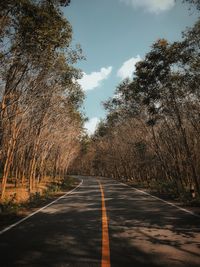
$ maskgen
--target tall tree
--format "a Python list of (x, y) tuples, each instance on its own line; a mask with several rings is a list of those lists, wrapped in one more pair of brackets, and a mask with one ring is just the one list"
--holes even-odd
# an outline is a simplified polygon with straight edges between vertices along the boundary
[[(53, 139), (49, 145), (44, 139), (44, 135), (47, 126), (51, 127), (50, 123), (53, 115), (60, 121), (69, 126), (75, 123), (79, 130), (77, 131), (72, 131), (74, 136), (78, 135), (82, 126), (82, 117), (78, 110), (82, 102), (83, 94), (76, 80), (80, 77), (80, 71), (73, 67), (73, 63), (82, 58), (81, 50), (78, 46), (76, 50), (70, 46), (72, 38), (72, 29), (70, 24), (63, 15), (61, 9), (61, 5), (68, 5), (70, 1), (48, 0), (35, 1), (31, 0), (18, 0), (16, 1), (10, 0), (2, 3), (1, 15), (0, 50), (1, 61), (0, 70), (1, 75), (0, 130), (0, 155), (2, 164), (1, 168), (3, 173), (1, 189), (1, 198), (4, 198), (8, 177), (12, 175), (14, 170), (24, 178), (25, 174), (29, 181), (29, 187), (30, 191), (34, 190), (36, 173), (39, 169), (38, 161), (41, 151), (40, 147), (43, 146), (47, 148), (47, 153), (43, 153), (42, 160), (48, 159), (48, 154), (54, 146), (56, 135), (49, 135), (49, 138)], [(57, 131), (61, 133), (60, 143), (55, 150), (64, 142), (65, 137), (62, 133), (62, 126), (59, 124)], [(62, 106), (66, 106), (65, 115), (59, 112)], [(19, 159), (20, 165), (24, 170), (19, 170), (15, 163)], [(64, 117), (72, 118), (66, 121)], [(65, 151), (61, 151), (61, 158)], [(68, 165), (66, 159), (64, 164)], [(46, 145), (41, 142), (43, 140)], [(20, 146), (25, 141), (24, 145)]]

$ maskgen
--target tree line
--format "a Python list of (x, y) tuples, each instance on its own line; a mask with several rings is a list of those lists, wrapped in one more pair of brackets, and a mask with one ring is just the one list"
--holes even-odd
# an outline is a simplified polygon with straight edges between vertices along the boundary
[[(94, 135), (90, 138), (82, 139), (82, 147), (79, 155), (71, 167), (72, 172), (94, 175), (100, 175), (119, 179), (131, 180), (139, 184), (178, 196), (189, 195), (192, 189), (196, 192), (196, 196), (200, 196), (200, 90), (199, 86), (200, 82), (200, 20), (198, 19), (194, 26), (186, 30), (181, 41), (171, 43), (164, 39), (160, 39), (155, 42), (143, 60), (137, 63), (135, 73), (132, 79), (126, 79), (117, 86), (114, 97), (105, 102), (104, 106), (107, 111), (107, 117), (99, 125)], [(185, 1), (200, 9), (200, 1)]]
[(66, 172), (70, 163), (79, 151), (79, 143), (82, 133), (84, 119), (79, 109), (84, 97), (83, 93), (77, 81), (81, 76), (81, 72), (72, 65), (82, 58), (82, 52), (79, 46), (73, 48), (71, 44), (72, 38), (72, 27), (61, 11), (64, 6), (68, 5), (70, 1), (56, 0), (8, 0), (1, 1), (0, 20), (0, 168), (1, 190), (1, 200), (5, 199), (5, 194), (8, 183), (14, 181), (16, 186), (25, 186), (31, 194), (39, 182), (48, 176), (52, 181), (57, 177), (62, 178)]

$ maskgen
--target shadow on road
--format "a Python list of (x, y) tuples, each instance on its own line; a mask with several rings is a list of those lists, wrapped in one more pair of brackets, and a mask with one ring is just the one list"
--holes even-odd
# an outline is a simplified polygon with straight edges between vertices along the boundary
[[(109, 227), (111, 262), (111, 267), (165, 267), (169, 266), (178, 267), (200, 267), (200, 234), (199, 230), (200, 220), (164, 203), (135, 191), (116, 182), (106, 179), (102, 179), (108, 218), (109, 222)], [(72, 266), (83, 267), (90, 266), (101, 267), (101, 196), (98, 181), (94, 178), (84, 178), (84, 184), (71, 195), (66, 197), (9, 231), (0, 236), (1, 267), (20, 266), (18, 267), (29, 266), (49, 266), (57, 267)]]
[(90, 187), (90, 188), (83, 186), (76, 192), (69, 197), (63, 198), (57, 203), (51, 206), (20, 225), (19, 226), (0, 236), (1, 264), (2, 267), (13, 266), (72, 266), (99, 266), (101, 259), (101, 196), (98, 188), (98, 184)]
[[(114, 266), (156, 266), (176, 266), (195, 267), (200, 266), (200, 219), (177, 209), (153, 198), (117, 183), (111, 184), (109, 180), (104, 182), (107, 209), (109, 218), (111, 246), (111, 259)], [(118, 255), (116, 259), (114, 255)]]

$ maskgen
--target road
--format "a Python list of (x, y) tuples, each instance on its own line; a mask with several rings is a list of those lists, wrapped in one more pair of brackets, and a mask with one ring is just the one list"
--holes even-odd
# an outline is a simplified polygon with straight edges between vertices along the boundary
[(113, 180), (104, 178), (99, 179), (92, 177), (80, 177), (84, 181), (76, 190), (60, 199), (56, 202), (9, 230), (0, 235), (0, 266), (5, 267), (16, 266), (21, 267), (26, 266), (30, 267), (35, 266), (39, 266), (68, 267), (72, 266), (83, 267), (87, 266), (116, 267), (149, 267), (153, 266), (158, 267), (165, 267), (169, 266), (178, 267), (200, 267), (200, 218), (194, 216), (168, 204)]

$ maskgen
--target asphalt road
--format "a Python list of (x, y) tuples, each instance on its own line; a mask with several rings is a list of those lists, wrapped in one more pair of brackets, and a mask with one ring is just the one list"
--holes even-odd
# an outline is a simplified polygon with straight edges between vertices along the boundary
[[(153, 266), (158, 267), (200, 267), (200, 218), (194, 216), (178, 209), (148, 195), (142, 193), (110, 179), (100, 179), (103, 188), (105, 205), (108, 223), (109, 244), (105, 247), (109, 249), (110, 257), (110, 266), (115, 267), (149, 267)], [(103, 222), (102, 217), (102, 194), (98, 179), (91, 177), (81, 177), (83, 181), (82, 185), (70, 194), (16, 226), (0, 235), (0, 266), (5, 267), (16, 266), (21, 267), (26, 266), (30, 267), (34, 266), (63, 267), (78, 266), (76, 267), (95, 266), (101, 266), (102, 253), (102, 229), (105, 230), (102, 226)], [(103, 267), (109, 267), (109, 264), (102, 266)]]

